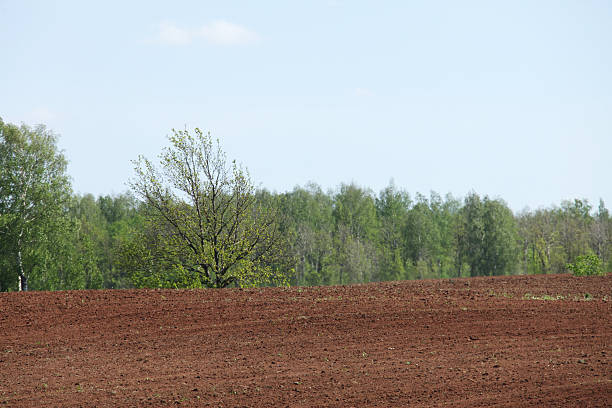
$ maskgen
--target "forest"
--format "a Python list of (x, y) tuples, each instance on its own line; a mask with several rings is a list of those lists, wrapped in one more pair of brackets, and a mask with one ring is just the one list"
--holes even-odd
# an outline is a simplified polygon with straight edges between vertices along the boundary
[[(502, 198), (483, 196), (473, 191), (461, 198), (434, 192), (412, 194), (391, 183), (379, 193), (353, 183), (340, 185), (327, 191), (315, 183), (295, 187), (291, 192), (275, 192), (253, 187), (246, 171), (221, 161), (207, 135), (175, 132), (166, 162), (176, 166), (164, 174), (191, 177), (182, 192), (171, 194), (171, 188), (157, 184), (154, 164), (140, 160), (135, 171), (141, 177), (131, 184), (133, 190), (117, 195), (74, 195), (64, 155), (57, 149), (57, 136), (42, 126), (11, 125), (0, 120), (0, 291), (159, 287), (209, 287), (275, 285), (337, 285), (395, 280), (576, 272), (588, 263), (587, 274), (612, 272), (612, 218), (602, 199), (595, 205), (584, 199), (567, 200), (553, 206), (514, 213)], [(222, 172), (207, 180), (220, 180), (219, 189), (199, 177), (189, 163)], [(190, 232), (179, 227), (199, 220), (200, 234), (194, 233), (201, 247), (190, 250)], [(203, 230), (218, 223), (222, 227), (235, 225), (224, 235), (204, 237)], [(223, 213), (203, 226), (200, 209), (214, 215), (219, 208)], [(243, 225), (226, 217), (233, 212), (251, 223)], [(214, 246), (222, 241), (231, 243), (222, 248)], [(203, 200), (212, 197), (212, 203), (208, 208)], [(198, 150), (191, 147), (194, 142), (202, 142)], [(232, 271), (244, 271), (246, 279)], [(252, 233), (250, 242), (243, 234)], [(200, 181), (202, 188), (193, 188)]]

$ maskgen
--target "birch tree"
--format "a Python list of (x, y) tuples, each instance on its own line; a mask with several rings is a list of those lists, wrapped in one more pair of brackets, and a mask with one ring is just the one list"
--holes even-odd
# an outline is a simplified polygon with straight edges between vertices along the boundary
[(61, 229), (67, 228), (66, 214), (71, 192), (70, 182), (66, 172), (67, 161), (57, 147), (57, 137), (42, 125), (33, 128), (23, 125), (19, 127), (11, 124), (6, 124), (0, 118), (0, 265), (5, 271), (2, 291), (17, 283), (19, 291), (28, 289), (28, 281), (32, 272), (38, 267), (37, 260), (53, 255), (53, 244), (51, 237), (57, 236)]

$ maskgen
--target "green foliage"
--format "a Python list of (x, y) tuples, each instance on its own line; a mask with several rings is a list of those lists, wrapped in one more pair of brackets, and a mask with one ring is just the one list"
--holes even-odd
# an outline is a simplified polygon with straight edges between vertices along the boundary
[(579, 255), (593, 253), (602, 261), (602, 269), (606, 270), (612, 267), (612, 218), (601, 199), (596, 213), (591, 214), (592, 207), (587, 200), (563, 201), (561, 207), (554, 207), (546, 209), (539, 209), (534, 212), (523, 212), (516, 217), (519, 226), (521, 254), (520, 258), (522, 271), (529, 273), (564, 273), (567, 269), (567, 264), (574, 264)]
[(406, 262), (406, 256), (404, 248), (404, 237), (403, 235), (411, 202), (409, 194), (405, 192), (397, 190), (394, 184), (390, 182), (390, 185), (384, 189), (376, 200), (376, 206), (377, 216), (379, 220), (378, 249), (378, 269), (374, 279), (381, 281), (407, 279)]
[(334, 198), (334, 206), (333, 213), (336, 225), (345, 227), (349, 234), (357, 239), (362, 239), (374, 240), (378, 227), (378, 220), (376, 216), (376, 209), (373, 197), (369, 191), (352, 184), (347, 185), (343, 184), (340, 187), (340, 191)]
[(471, 276), (488, 276), (509, 274), (514, 271), (517, 260), (517, 250), (516, 245), (518, 241), (515, 220), (511, 211), (504, 202), (497, 200), (492, 200), (486, 197), (482, 201), (476, 193), (471, 193), (465, 200), (464, 207), (460, 210), (461, 226), (458, 230), (458, 243), (459, 257), (469, 265)]
[(0, 203), (0, 268), (4, 271), (0, 277), (0, 289), (28, 289), (28, 282), (31, 288), (40, 289), (52, 289), (65, 284), (78, 286), (80, 278), (71, 257), (67, 256), (69, 241), (68, 237), (72, 232), (74, 225), (69, 219), (67, 211), (70, 200), (71, 189), (69, 179), (66, 173), (66, 160), (56, 147), (57, 137), (41, 125), (33, 128), (23, 125), (19, 127), (0, 121)]
[(334, 252), (333, 237), (334, 229), (333, 206), (333, 199), (322, 191), (320, 187), (312, 183), (303, 188), (297, 188), (289, 193), (282, 194), (278, 202), (280, 213), (284, 215), (279, 221), (279, 233), (286, 238), (286, 245), (285, 255), (295, 271), (293, 283), (297, 285), (327, 285), (336, 282), (337, 271), (334, 266)]
[(335, 195), (333, 213), (335, 224), (333, 239), (335, 250), (335, 257), (337, 264), (335, 269), (338, 275), (338, 283), (342, 284), (349, 283), (370, 282), (375, 274), (377, 269), (376, 244), (378, 228), (378, 220), (376, 216), (375, 202), (370, 192), (351, 183), (350, 185), (341, 185), (339, 193)]
[(56, 147), (57, 137), (41, 126), (33, 128), (0, 123), (0, 291), (18, 290), (18, 276), (34, 290), (142, 287), (184, 288), (273, 285), (325, 285), (387, 280), (496, 275), (518, 273), (561, 273), (568, 269), (577, 275), (612, 273), (612, 219), (602, 200), (596, 208), (586, 200), (563, 201), (561, 205), (513, 214), (503, 201), (471, 193), (462, 201), (432, 192), (428, 197), (418, 193), (413, 197), (391, 184), (375, 196), (371, 190), (352, 184), (342, 184), (334, 191), (325, 192), (314, 183), (280, 194), (254, 189), (247, 171), (226, 159), (218, 144), (207, 134), (174, 131), (157, 167), (143, 157), (136, 162), (136, 176), (131, 185), (138, 198), (128, 194), (100, 197), (71, 195), (65, 160)]
[(586, 276), (603, 275), (604, 273), (601, 260), (598, 256), (593, 253), (577, 256), (575, 263), (567, 263), (567, 268), (576, 276)]
[(278, 235), (276, 208), (271, 203), (257, 202), (254, 189), (247, 172), (233, 162), (228, 164), (218, 142), (214, 144), (211, 136), (195, 128), (195, 137), (187, 131), (174, 131), (169, 137), (170, 145), (160, 156), (160, 170), (142, 156), (135, 163), (136, 178), (131, 183), (132, 189), (144, 201), (148, 235), (141, 245), (130, 247), (130, 252), (142, 262), (131, 264), (135, 285), (148, 284), (146, 279), (137, 277), (151, 277), (157, 285), (183, 287), (207, 287), (220, 288), (234, 284), (242, 287), (273, 283), (282, 284), (286, 282), (287, 272), (273, 267), (274, 262), (282, 250), (282, 237)]

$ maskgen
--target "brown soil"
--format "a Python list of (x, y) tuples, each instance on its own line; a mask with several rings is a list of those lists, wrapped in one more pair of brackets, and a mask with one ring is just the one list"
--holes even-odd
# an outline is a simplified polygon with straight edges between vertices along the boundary
[(0, 406), (214, 406), (309, 407), (338, 406), (485, 407), (494, 406), (531, 407), (612, 406), (612, 276), (577, 278), (567, 275), (398, 282), (338, 287), (201, 290), (143, 290), (0, 293)]

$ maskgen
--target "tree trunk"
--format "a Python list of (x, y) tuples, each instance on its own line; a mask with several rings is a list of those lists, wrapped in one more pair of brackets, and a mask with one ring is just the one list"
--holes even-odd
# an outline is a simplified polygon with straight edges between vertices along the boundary
[(18, 270), (19, 278), (19, 286), (18, 291), (28, 291), (27, 282), (27, 278), (24, 272), (22, 257), (21, 246), (21, 238), (23, 234), (23, 229), (19, 235), (17, 243), (17, 256), (18, 264), (19, 272)]
[(529, 242), (526, 240), (524, 240), (524, 244), (523, 257), (524, 274), (527, 275), (529, 271), (528, 264), (528, 258), (529, 246)]
[(19, 291), (22, 292), (27, 292), (28, 290), (28, 278), (24, 275), (22, 266), (20, 265), (19, 265), (21, 269), (20, 268), (19, 275)]

